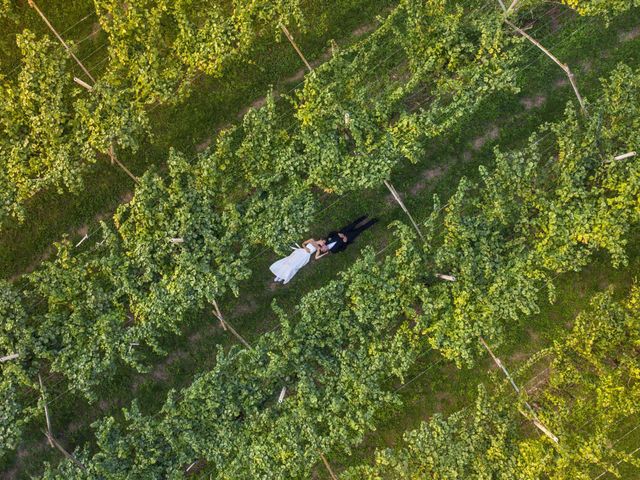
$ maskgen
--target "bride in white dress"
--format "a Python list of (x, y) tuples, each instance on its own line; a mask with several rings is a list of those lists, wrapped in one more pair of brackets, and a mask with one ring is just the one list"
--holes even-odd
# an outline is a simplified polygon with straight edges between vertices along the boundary
[(271, 272), (275, 275), (275, 281), (287, 284), (296, 273), (310, 261), (311, 255), (315, 253), (315, 258), (318, 259), (327, 254), (321, 252), (321, 248), (324, 243), (323, 240), (316, 241), (315, 239), (309, 239), (302, 243), (302, 247), (292, 248), (293, 252), (288, 256), (273, 263), (270, 267)]

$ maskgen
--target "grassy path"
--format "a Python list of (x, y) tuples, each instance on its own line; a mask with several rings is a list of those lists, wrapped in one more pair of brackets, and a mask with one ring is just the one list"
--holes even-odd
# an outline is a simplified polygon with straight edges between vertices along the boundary
[[(491, 164), (493, 146), (516, 148), (523, 143), (541, 122), (556, 119), (572, 96), (571, 87), (563, 82), (562, 73), (538, 52), (531, 50), (531, 62), (523, 72), (523, 90), (520, 95), (497, 98), (455, 133), (432, 144), (422, 164), (401, 168), (392, 180), (416, 218), (424, 218), (430, 209), (433, 192), (448, 198), (462, 176), (475, 177), (479, 164)], [(312, 231), (316, 237), (362, 213), (379, 216), (382, 222), (359, 238), (355, 246), (340, 255), (328, 257), (303, 269), (292, 283), (283, 287), (272, 283), (268, 267), (275, 257), (273, 253), (257, 251), (251, 266), (255, 274), (244, 285), (238, 298), (220, 302), (230, 322), (251, 342), (263, 333), (277, 326), (269, 305), (275, 299), (287, 311), (294, 309), (301, 296), (329, 281), (350, 264), (365, 244), (372, 244), (377, 250), (383, 248), (388, 238), (385, 224), (405, 217), (383, 188), (348, 194), (341, 198), (325, 197), (319, 207), (322, 211)], [(236, 340), (221, 330), (207, 312), (194, 312), (191, 323), (180, 336), (167, 339), (165, 348), (172, 353), (167, 359), (159, 359), (154, 369), (144, 376), (125, 370), (99, 393), (104, 400), (93, 405), (65, 396), (52, 400), (54, 427), (66, 445), (73, 446), (92, 441), (90, 423), (104, 415), (120, 416), (119, 409), (137, 398), (144, 412), (155, 413), (170, 388), (180, 388), (191, 383), (195, 375), (212, 367), (217, 346), (228, 347)], [(494, 382), (488, 360), (471, 370), (458, 370), (431, 351), (422, 357), (409, 377), (421, 375), (400, 391), (403, 401), (402, 409), (382, 413), (379, 420), (380, 428), (368, 436), (362, 446), (349, 458), (336, 455), (330, 458), (335, 467), (341, 469), (369, 458), (375, 448), (394, 444), (405, 430), (416, 428), (420, 420), (428, 418), (436, 411), (451, 412), (468, 403), (475, 395), (477, 382)], [(637, 241), (629, 267), (623, 270), (613, 270), (603, 257), (582, 273), (563, 276), (558, 281), (558, 301), (538, 315), (513, 326), (509, 341), (496, 351), (513, 370), (531, 354), (564, 332), (567, 323), (592, 294), (611, 284), (619, 287), (620, 293), (640, 271)], [(640, 66), (640, 39), (628, 36), (640, 23), (640, 14), (635, 12), (615, 22), (607, 29), (590, 21), (565, 19), (566, 26), (548, 38), (549, 46), (556, 46), (555, 53), (571, 65), (586, 96), (598, 91), (598, 78), (604, 76), (619, 61)], [(42, 460), (57, 461), (60, 456), (46, 445), (39, 426), (35, 426), (15, 457), (2, 467), (15, 473), (5, 478), (25, 478), (40, 471)], [(325, 478), (323, 469), (318, 467), (317, 476)]]

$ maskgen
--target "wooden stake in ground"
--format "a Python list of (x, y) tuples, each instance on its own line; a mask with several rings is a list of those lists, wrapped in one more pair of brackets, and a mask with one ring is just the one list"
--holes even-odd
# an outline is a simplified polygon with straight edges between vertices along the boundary
[(75, 83), (76, 83), (86, 89), (90, 92), (93, 91), (93, 87), (85, 82), (79, 78), (78, 77), (74, 77), (73, 79)]
[(197, 460), (195, 461), (189, 465), (185, 472), (185, 473), (189, 473), (192, 468), (197, 465), (199, 460)]
[(8, 361), (13, 360), (19, 357), (19, 355), (18, 353), (14, 353), (14, 354), (7, 355), (2, 357), (0, 357), (0, 363), (3, 363)]
[(108, 152), (107, 152), (111, 160), (112, 164), (117, 164), (129, 177), (133, 179), (136, 184), (139, 184), (139, 179), (134, 175), (132, 173), (126, 166), (119, 161), (116, 155), (115, 150), (113, 143), (109, 147)]
[(282, 403), (284, 400), (287, 391), (285, 386), (281, 389), (281, 391), (278, 398), (278, 403)]
[(51, 24), (48, 19), (38, 7), (34, 0), (28, 0), (30, 7), (34, 9), (39, 15), (48, 27), (54, 34), (67, 51), (69, 55), (73, 58), (83, 71), (94, 84), (95, 80), (93, 77), (84, 65), (73, 52), (71, 49), (61, 36)]
[(507, 15), (514, 9), (519, 0), (513, 0), (511, 4), (507, 9), (505, 13)]
[(331, 467), (329, 463), (325, 457), (324, 454), (320, 453), (319, 454), (322, 460), (332, 479), (333, 480), (338, 480), (337, 476), (336, 476)]
[(423, 241), (425, 240), (423, 235), (414, 219), (406, 207), (400, 196), (397, 192), (395, 188), (389, 181), (385, 180), (384, 183), (400, 206), (401, 206), (402, 210), (406, 213), (418, 234)]
[[(511, 384), (516, 393), (520, 394), (520, 390), (508, 371), (499, 358), (495, 356), (493, 352), (483, 338), (479, 337), (481, 343), (491, 356), (494, 362), (503, 372)], [(530, 413), (532, 422), (541, 431), (556, 444), (559, 442), (557, 437), (540, 421), (535, 412), (528, 402), (525, 401), (525, 405)], [(519, 409), (520, 413), (527, 418), (530, 417)]]
[(456, 277), (452, 275), (443, 274), (439, 273), (436, 273), (435, 276), (436, 278), (447, 281), (451, 282), (455, 282), (456, 281)]
[(216, 301), (214, 300), (212, 304), (214, 308), (213, 312), (220, 322), (222, 326), (225, 330), (229, 330), (244, 346), (250, 350), (252, 350), (251, 346), (233, 327), (233, 326), (229, 324), (227, 320), (224, 319)]
[(40, 374), (38, 374), (38, 378), (41, 391), (41, 394), (43, 402), (45, 417), (47, 429), (47, 438), (49, 439), (49, 443), (52, 448), (54, 447), (53, 441), (49, 438), (51, 435), (51, 430), (52, 432), (49, 414), (42, 379)]
[(303, 54), (294, 40), (292, 36), (285, 25), (279, 22), (279, 27), (280, 27), (291, 44), (306, 66), (310, 73), (313, 69)]
[(43, 431), (51, 447), (57, 449), (67, 458), (72, 461), (83, 470), (86, 470), (86, 467), (80, 462), (63, 447), (54, 437), (52, 431), (48, 408), (45, 395), (42, 379), (40, 374), (38, 374), (38, 379), (39, 381), (44, 408), (47, 430)]
[(519, 34), (528, 40), (537, 47), (558, 65), (566, 74), (570, 82), (582, 110), (586, 114), (587, 112), (586, 105), (578, 89), (574, 74), (571, 71), (568, 65), (564, 64), (547, 49), (523, 30), (505, 18), (505, 23), (515, 30)]
[(617, 161), (627, 159), (633, 157), (635, 157), (637, 154), (638, 153), (634, 151), (623, 154), (619, 155), (618, 155), (613, 158), (613, 160)]
[(86, 471), (86, 467), (71, 454), (55, 439), (51, 433), (47, 432), (43, 432), (51, 444), (63, 454), (66, 458), (70, 460), (80, 468)]

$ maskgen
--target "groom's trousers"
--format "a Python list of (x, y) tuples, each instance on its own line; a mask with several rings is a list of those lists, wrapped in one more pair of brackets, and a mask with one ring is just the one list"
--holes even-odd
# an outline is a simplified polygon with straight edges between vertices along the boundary
[(372, 219), (361, 225), (358, 225), (368, 217), (363, 216), (356, 219), (356, 220), (340, 229), (339, 232), (344, 234), (347, 238), (349, 243), (353, 242), (361, 233), (375, 224), (379, 220), (375, 219)]

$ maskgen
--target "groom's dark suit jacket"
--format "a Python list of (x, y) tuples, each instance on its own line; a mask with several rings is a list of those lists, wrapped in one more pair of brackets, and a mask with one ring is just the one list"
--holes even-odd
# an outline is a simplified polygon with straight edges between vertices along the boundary
[(332, 253), (337, 253), (342, 251), (347, 248), (348, 242), (344, 242), (339, 236), (337, 231), (333, 231), (328, 234), (326, 240), (327, 245), (332, 244), (330, 243), (336, 242), (334, 246), (328, 250)]

